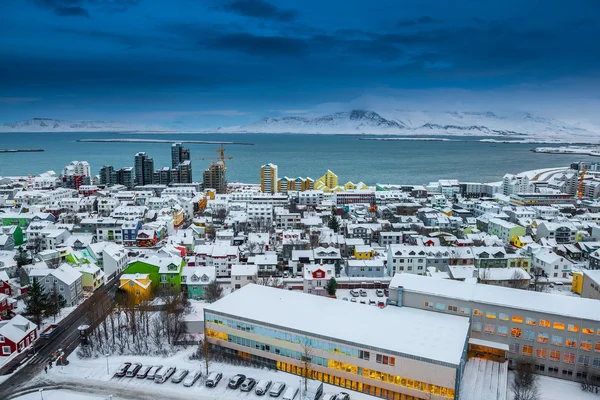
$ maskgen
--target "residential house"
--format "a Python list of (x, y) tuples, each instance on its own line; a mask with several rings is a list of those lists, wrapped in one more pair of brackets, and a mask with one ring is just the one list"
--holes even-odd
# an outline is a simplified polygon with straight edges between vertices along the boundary
[(0, 292), (0, 320), (3, 320), (12, 318), (13, 314), (14, 307), (17, 301), (17, 300), (10, 297), (6, 294)]
[(532, 253), (532, 266), (535, 271), (543, 271), (543, 274), (550, 279), (555, 278), (567, 278), (572, 268), (572, 263), (552, 250), (545, 248), (540, 248)]
[(11, 236), (13, 240), (14, 246), (20, 246), (24, 243), (24, 239), (23, 230), (19, 225), (14, 225), (10, 226), (0, 226), (0, 233), (3, 234)]
[(38, 339), (37, 325), (20, 315), (16, 315), (12, 319), (4, 321), (0, 321), (0, 356), (7, 357), (12, 355), (15, 353), (21, 353)]
[(149, 300), (152, 296), (152, 282), (149, 274), (136, 273), (132, 274), (122, 274), (119, 279), (119, 288), (127, 292), (130, 299), (133, 299), (134, 304), (139, 304), (144, 301)]
[(496, 235), (506, 243), (514, 243), (516, 239), (520, 236), (526, 236), (526, 231), (524, 227), (511, 222), (506, 221), (498, 218), (492, 218), (488, 220), (488, 225), (487, 232), (491, 235)]
[(199, 245), (194, 248), (195, 262), (195, 266), (215, 266), (217, 277), (230, 277), (231, 266), (239, 262), (239, 251), (236, 246), (220, 245)]
[(83, 289), (82, 284), (82, 274), (75, 268), (65, 263), (54, 269), (49, 269), (47, 274), (42, 278), (37, 280), (44, 287), (44, 291), (49, 294), (56, 293), (60, 294), (64, 299), (67, 307), (74, 306), (78, 303), (82, 296)]
[(250, 283), (252, 283), (257, 279), (258, 273), (258, 269), (257, 265), (249, 264), (243, 265), (237, 264), (232, 266), (231, 271), (231, 280), (233, 289), (236, 290), (241, 288)]
[(381, 259), (366, 260), (360, 259), (354, 260), (347, 260), (345, 268), (346, 275), (349, 277), (358, 277), (381, 278), (385, 277), (385, 260)]
[(278, 266), (277, 258), (277, 254), (274, 252), (267, 252), (264, 254), (259, 254), (249, 258), (249, 264), (251, 259), (253, 259), (253, 264), (257, 266), (258, 271), (259, 275), (264, 274), (274, 274), (277, 270), (277, 264)]
[(158, 240), (157, 234), (155, 230), (140, 230), (136, 238), (136, 243), (138, 247), (150, 247), (155, 246)]
[(134, 220), (128, 221), (123, 222), (122, 227), (122, 241), (124, 245), (129, 246), (133, 246), (137, 245), (138, 234), (142, 229), (142, 221), (138, 219)]
[(528, 289), (531, 277), (526, 271), (521, 268), (512, 268), (480, 268), (478, 271), (479, 282), (483, 284), (488, 284), (498, 286), (502, 286), (520, 289)]
[(2, 270), (0, 272), (0, 293), (4, 294), (8, 296), (13, 296), (13, 289), (11, 285), (10, 284), (10, 280), (8, 275), (6, 271)]
[(536, 233), (536, 239), (539, 240), (542, 238), (553, 239), (559, 244), (574, 244), (577, 240), (577, 229), (571, 222), (543, 222), (538, 225)]
[(104, 285), (106, 273), (95, 264), (85, 263), (76, 269), (82, 274), (82, 287), (84, 291), (93, 292), (100, 287)]
[(304, 267), (303, 292), (306, 293), (322, 296), (329, 296), (329, 295), (326, 289), (328, 281), (334, 276), (335, 271), (332, 265), (321, 266), (312, 264), (314, 265), (307, 265)]
[(9, 251), (14, 249), (15, 245), (13, 236), (12, 235), (4, 234), (0, 234), (0, 250), (5, 250)]
[(192, 299), (203, 299), (205, 295), (205, 290), (208, 285), (216, 279), (216, 268), (212, 265), (207, 267), (186, 267), (182, 268), (181, 277), (181, 288), (184, 293), (187, 293), (187, 298)]
[(138, 259), (130, 262), (125, 272), (127, 274), (134, 274), (136, 273), (149, 274), (152, 288), (168, 289), (178, 291), (181, 289), (181, 273), (182, 269), (185, 264), (185, 259), (170, 253), (159, 251), (158, 253), (149, 257)]
[(375, 256), (375, 251), (371, 246), (367, 245), (360, 245), (354, 247), (354, 257), (359, 260), (366, 260), (373, 259)]

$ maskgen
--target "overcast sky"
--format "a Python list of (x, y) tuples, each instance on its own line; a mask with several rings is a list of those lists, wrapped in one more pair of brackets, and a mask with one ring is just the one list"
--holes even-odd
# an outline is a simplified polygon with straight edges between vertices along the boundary
[(0, 123), (36, 117), (68, 119), (111, 119), (199, 128), (242, 124), (264, 116), (309, 115), (352, 108), (473, 109), (493, 111), (519, 109), (563, 118), (600, 121), (600, 0), (382, 0), (368, 1), (334, 0), (271, 1), (259, 0), (5, 0), (0, 13)]

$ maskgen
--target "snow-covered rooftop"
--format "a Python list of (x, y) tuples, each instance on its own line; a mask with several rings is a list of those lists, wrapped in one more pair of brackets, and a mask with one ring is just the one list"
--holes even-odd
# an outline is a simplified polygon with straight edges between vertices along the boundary
[[(403, 307), (388, 306), (382, 309), (376, 307), (358, 306), (349, 302), (285, 290), (250, 284), (206, 307), (205, 312), (213, 311), (232, 316), (242, 316), (246, 319), (281, 327), (284, 330), (298, 331), (329, 338), (335, 341), (343, 341), (382, 349), (393, 353), (458, 365), (466, 342), (469, 328), (468, 318)], [(385, 331), (391, 334), (378, 334)]]
[(558, 295), (532, 291), (509, 288), (491, 285), (477, 284), (451, 280), (441, 280), (423, 276), (402, 273), (394, 275), (389, 287), (395, 288), (402, 286), (405, 292), (415, 292), (457, 299), (501, 306), (522, 310), (528, 310), (563, 316), (595, 321), (600, 321), (600, 308), (597, 300)]

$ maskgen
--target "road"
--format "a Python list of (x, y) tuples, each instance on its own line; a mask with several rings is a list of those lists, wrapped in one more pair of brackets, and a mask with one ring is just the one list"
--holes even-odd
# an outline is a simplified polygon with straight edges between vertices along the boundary
[[(75, 350), (80, 343), (78, 327), (84, 324), (89, 324), (89, 320), (87, 311), (93, 307), (103, 305), (102, 309), (107, 310), (107, 314), (112, 311), (115, 305), (115, 294), (119, 281), (117, 277), (96, 292), (83, 304), (72, 312), (76, 316), (70, 320), (69, 326), (62, 326), (62, 330), (52, 338), (47, 340), (41, 340), (36, 343), (35, 354), (31, 357), (25, 359), (21, 364), (26, 364), (4, 382), (0, 386), (0, 398), (6, 398), (11, 394), (22, 390), (39, 374), (43, 372), (44, 366), (48, 365), (48, 360), (57, 349), (62, 349), (66, 357)], [(91, 326), (92, 330), (96, 326)]]

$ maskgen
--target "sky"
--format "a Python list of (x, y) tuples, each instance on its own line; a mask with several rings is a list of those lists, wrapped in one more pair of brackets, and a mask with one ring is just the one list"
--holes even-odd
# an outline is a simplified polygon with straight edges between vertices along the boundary
[(353, 108), (384, 108), (498, 111), (518, 109), (573, 120), (600, 122), (600, 0), (384, 0), (368, 1), (334, 0), (20, 0), (3, 2), (0, 14), (0, 123), (39, 117), (78, 120), (112, 120), (161, 125), (183, 129), (239, 125), (265, 117), (316, 115)]

